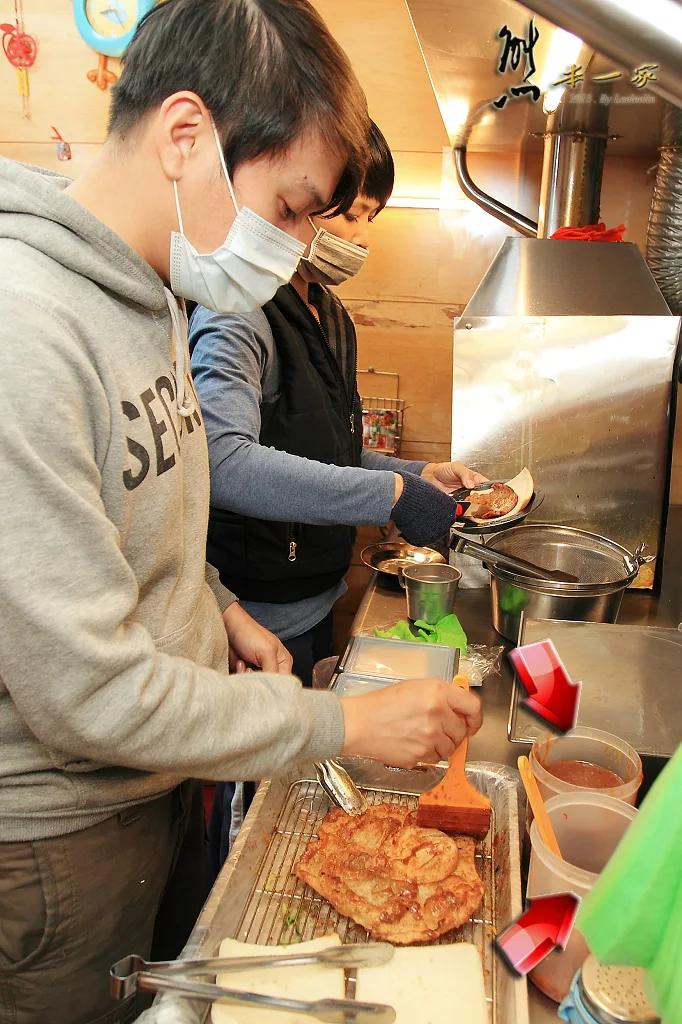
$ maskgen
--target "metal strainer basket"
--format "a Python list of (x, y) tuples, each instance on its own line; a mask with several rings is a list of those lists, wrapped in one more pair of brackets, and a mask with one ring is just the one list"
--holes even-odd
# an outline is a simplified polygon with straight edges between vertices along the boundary
[(618, 544), (603, 537), (574, 528), (545, 524), (534, 524), (514, 527), (491, 538), (487, 543), (488, 547), (532, 562), (546, 569), (563, 571), (578, 577), (578, 583), (543, 582), (518, 575), (507, 569), (496, 567), (495, 574), (523, 586), (527, 589), (577, 595), (582, 594), (608, 593), (628, 587), (637, 576), (641, 564), (650, 560), (651, 556), (642, 556), (643, 544), (633, 554)]

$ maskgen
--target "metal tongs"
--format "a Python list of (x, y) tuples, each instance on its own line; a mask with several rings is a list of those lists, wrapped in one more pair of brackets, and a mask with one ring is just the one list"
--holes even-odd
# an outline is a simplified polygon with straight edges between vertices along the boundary
[(496, 565), (514, 572), (547, 582), (578, 583), (578, 577), (563, 571), (546, 569), (524, 559), (501, 552), (493, 548), (471, 541), (465, 537), (454, 537), (450, 546), (457, 552), (467, 554), (485, 563)]
[(367, 801), (346, 770), (336, 760), (330, 759), (323, 762), (318, 762), (314, 764), (319, 783), (333, 802), (350, 816), (356, 816), (364, 812), (367, 808)]
[(326, 999), (313, 1002), (275, 997), (234, 990), (217, 985), (193, 980), (193, 976), (212, 975), (265, 967), (321, 965), (336, 968), (353, 969), (376, 966), (387, 963), (393, 956), (393, 947), (387, 943), (372, 943), (330, 947), (317, 953), (272, 955), (238, 958), (212, 958), (197, 960), (148, 962), (138, 955), (130, 955), (117, 962), (110, 970), (110, 992), (113, 998), (122, 999), (133, 995), (137, 989), (154, 992), (171, 991), (205, 1002), (223, 1001), (307, 1015), (330, 1024), (393, 1024), (397, 1015), (392, 1007), (381, 1004), (357, 1002), (352, 1000)]

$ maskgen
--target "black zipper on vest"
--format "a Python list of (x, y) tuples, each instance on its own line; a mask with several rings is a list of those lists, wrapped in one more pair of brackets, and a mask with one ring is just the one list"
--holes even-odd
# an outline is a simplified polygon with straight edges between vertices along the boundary
[[(336, 358), (329, 343), (325, 332), (321, 324), (310, 310), (292, 284), (292, 290), (308, 316), (313, 322), (323, 339), (327, 357), (333, 371), (341, 385), (342, 394), (345, 402), (348, 421), (350, 426), (351, 442), (354, 443), (355, 435), (355, 419), (353, 409), (354, 402), (350, 401), (347, 389), (347, 384), (343, 377)], [(354, 382), (357, 375), (357, 347), (354, 351), (353, 374), (352, 378)]]
[(289, 526), (289, 533), (288, 562), (295, 562), (297, 558), (298, 539), (300, 535), (300, 525), (292, 522)]

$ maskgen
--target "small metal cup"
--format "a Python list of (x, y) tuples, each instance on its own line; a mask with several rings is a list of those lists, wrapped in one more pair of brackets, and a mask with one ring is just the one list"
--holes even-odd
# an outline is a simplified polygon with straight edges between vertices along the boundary
[(401, 587), (406, 590), (408, 617), (412, 621), (420, 619), (434, 626), (439, 620), (453, 611), (456, 593), (462, 574), (459, 569), (445, 564), (424, 564), (407, 566), (401, 572), (399, 578)]

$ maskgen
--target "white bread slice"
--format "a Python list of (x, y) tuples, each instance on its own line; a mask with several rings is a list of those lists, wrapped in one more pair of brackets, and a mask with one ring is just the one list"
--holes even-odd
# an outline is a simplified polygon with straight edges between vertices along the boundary
[(356, 997), (359, 1001), (377, 1002), (393, 1006), (396, 1012), (396, 1024), (487, 1024), (488, 1018), (483, 970), (479, 953), (475, 946), (460, 941), (449, 945), (404, 947), (395, 949), (393, 959), (387, 964), (377, 967), (358, 970)]
[[(313, 1001), (328, 998), (343, 999), (345, 988), (343, 970), (322, 966), (309, 965), (272, 968), (258, 968), (241, 972), (235, 971), (218, 974), (217, 983), (223, 987), (266, 995)], [(211, 1010), (212, 1024), (308, 1024), (313, 1018), (292, 1012), (265, 1009), (261, 1006), (250, 1007), (242, 1004), (215, 1002)], [(242, 943), (238, 940), (226, 939), (221, 943), (219, 955), (223, 957), (243, 957), (297, 953), (303, 954), (312, 953), (341, 944), (337, 933), (308, 941), (282, 946), (266, 946)]]

